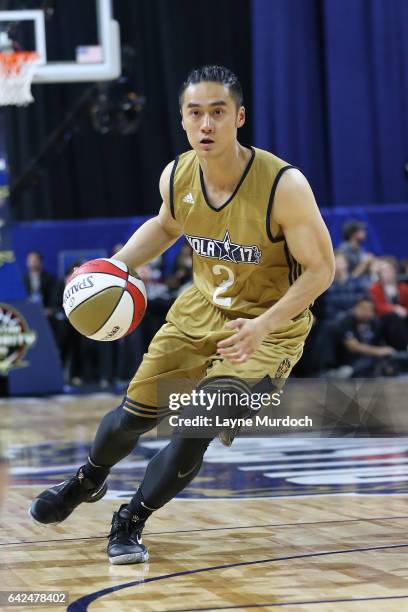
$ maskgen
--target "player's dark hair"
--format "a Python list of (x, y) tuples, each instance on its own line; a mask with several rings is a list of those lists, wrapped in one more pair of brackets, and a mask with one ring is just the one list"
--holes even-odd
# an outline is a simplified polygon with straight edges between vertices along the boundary
[(353, 307), (354, 307), (363, 302), (367, 302), (373, 305), (374, 305), (374, 303), (370, 295), (368, 294), (364, 294), (356, 300), (355, 301)]
[(235, 102), (238, 109), (243, 103), (243, 96), (242, 87), (236, 75), (230, 70), (224, 66), (212, 65), (206, 65), (191, 71), (181, 86), (179, 92), (179, 104), (181, 109), (184, 91), (188, 86), (202, 82), (214, 82), (222, 84), (228, 87), (230, 93)]
[(356, 220), (352, 220), (345, 222), (342, 228), (342, 232), (344, 240), (348, 240), (358, 231), (362, 229), (365, 229), (365, 225), (363, 222)]
[(27, 253), (27, 258), (30, 255), (35, 255), (41, 260), (39, 261), (43, 261), (43, 258), (42, 253), (36, 250), (32, 250)]

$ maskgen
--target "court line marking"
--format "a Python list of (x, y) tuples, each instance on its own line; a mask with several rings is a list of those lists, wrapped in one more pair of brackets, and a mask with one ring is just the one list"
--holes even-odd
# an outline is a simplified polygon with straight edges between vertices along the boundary
[(71, 603), (67, 608), (67, 612), (87, 612), (89, 604), (106, 595), (112, 593), (142, 584), (144, 585), (151, 582), (182, 576), (202, 573), (210, 571), (214, 571), (274, 562), (285, 561), (315, 557), (353, 553), (354, 552), (361, 552), (378, 551), (401, 548), (407, 548), (408, 544), (396, 544), (383, 546), (319, 552), (265, 559), (206, 567), (193, 570), (187, 570), (144, 579), (121, 584), (103, 589), (82, 597)]
[(400, 596), (386, 596), (355, 598), (346, 598), (326, 600), (310, 600), (304, 601), (282, 602), (277, 602), (257, 604), (249, 604), (225, 606), (220, 607), (202, 608), (174, 609), (170, 611), (164, 610), (157, 612), (201, 612), (217, 610), (242, 609), (257, 608), (266, 606), (273, 607), (280, 607), (296, 605), (302, 605), (332, 603), (336, 603), (369, 601), (388, 600), (408, 598), (408, 595), (402, 595)]
[[(289, 495), (267, 495), (247, 496), (240, 493), (238, 496), (228, 497), (213, 497), (209, 496), (195, 497), (176, 497), (171, 501), (180, 502), (198, 502), (202, 503), (203, 501), (220, 502), (264, 501), (273, 500), (290, 500), (302, 498), (331, 497), (367, 497), (369, 498), (387, 495), (389, 497), (394, 496), (403, 497), (407, 497), (408, 493), (403, 491), (394, 490), (390, 492), (388, 488), (380, 489), (373, 489), (371, 483), (367, 483), (361, 482), (360, 485), (364, 485), (366, 490), (360, 491), (334, 491), (326, 493), (317, 492), (301, 493), (293, 493)], [(105, 501), (125, 501), (122, 496), (133, 496), (134, 491), (108, 489), (108, 492)], [(12, 480), (7, 489), (21, 489), (40, 488), (40, 483), (24, 484), (15, 484)], [(392, 485), (392, 482), (384, 481), (384, 487)], [(113, 493), (118, 493), (118, 497), (113, 497)], [(341, 485), (324, 485), (331, 486), (341, 487)], [(401, 481), (405, 484), (408, 479), (408, 475), (405, 481)]]
[[(320, 521), (277, 524), (269, 524), (251, 525), (224, 527), (219, 527), (196, 529), (171, 531), (151, 532), (144, 532), (143, 536), (156, 536), (172, 534), (190, 533), (225, 530), (249, 529), (273, 527), (293, 527), (309, 525), (322, 525), (342, 523), (359, 522), (368, 522), (393, 520), (408, 519), (408, 515), (401, 516), (381, 517), (363, 518), (336, 520)], [(29, 544), (37, 544), (57, 542), (66, 542), (85, 541), (97, 539), (104, 539), (108, 536), (87, 536), (88, 537), (54, 539), (36, 541), (5, 542), (0, 544), (0, 546), (7, 546)]]

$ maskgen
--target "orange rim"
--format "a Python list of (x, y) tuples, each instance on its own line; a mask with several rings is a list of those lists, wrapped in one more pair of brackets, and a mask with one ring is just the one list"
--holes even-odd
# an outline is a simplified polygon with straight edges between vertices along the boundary
[(3, 73), (3, 76), (11, 76), (20, 74), (23, 68), (30, 64), (38, 59), (38, 55), (36, 52), (32, 52), (18, 51), (19, 52), (5, 53), (0, 53), (0, 72)]

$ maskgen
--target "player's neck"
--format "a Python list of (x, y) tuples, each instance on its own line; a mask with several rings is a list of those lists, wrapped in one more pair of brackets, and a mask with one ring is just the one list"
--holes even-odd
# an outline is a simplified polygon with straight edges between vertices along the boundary
[(233, 191), (241, 178), (251, 156), (251, 151), (248, 147), (243, 147), (237, 140), (231, 147), (224, 151), (221, 156), (212, 159), (204, 158), (200, 158), (200, 165), (203, 173), (206, 186), (216, 190), (225, 191)]

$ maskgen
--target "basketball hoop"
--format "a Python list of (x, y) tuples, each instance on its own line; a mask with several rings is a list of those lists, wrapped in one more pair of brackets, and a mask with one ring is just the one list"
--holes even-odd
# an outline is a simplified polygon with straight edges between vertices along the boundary
[(34, 74), (35, 68), (39, 62), (39, 58), (37, 52), (13, 51), (0, 52), (0, 106), (13, 105), (20, 106), (24, 106), (34, 101), (31, 91), (31, 85)]

